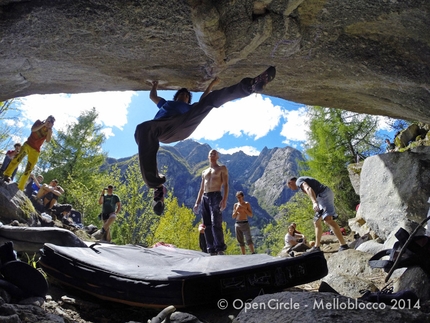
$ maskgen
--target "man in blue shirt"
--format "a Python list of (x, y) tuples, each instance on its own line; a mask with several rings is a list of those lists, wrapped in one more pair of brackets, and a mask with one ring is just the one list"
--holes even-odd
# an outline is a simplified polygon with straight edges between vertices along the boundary
[(209, 85), (197, 103), (191, 104), (191, 93), (185, 88), (178, 90), (174, 97), (174, 101), (167, 101), (157, 95), (157, 91), (158, 81), (153, 81), (150, 93), (150, 98), (160, 109), (153, 120), (147, 121), (140, 124), (136, 127), (135, 138), (137, 144), (138, 144), (140, 167), (143, 179), (149, 188), (155, 188), (153, 208), (156, 215), (161, 215), (164, 210), (164, 201), (165, 189), (164, 184), (166, 180), (165, 176), (158, 172), (156, 156), (161, 142), (166, 144), (186, 139), (192, 134), (197, 127), (213, 108), (219, 107), (225, 103), (236, 99), (245, 97), (253, 93), (260, 92), (266, 84), (273, 80), (276, 74), (276, 68), (272, 66), (261, 74), (254, 78), (245, 78), (235, 85), (218, 90), (212, 91), (212, 87), (220, 82), (216, 77)]

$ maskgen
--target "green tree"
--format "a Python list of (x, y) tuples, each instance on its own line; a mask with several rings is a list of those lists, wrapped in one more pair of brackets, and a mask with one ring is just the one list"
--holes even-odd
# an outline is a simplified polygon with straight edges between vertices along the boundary
[(164, 214), (160, 219), (160, 223), (154, 233), (153, 239), (152, 243), (163, 242), (172, 244), (179, 248), (196, 250), (200, 250), (198, 241), (199, 241), (198, 231), (193, 224), (195, 221), (195, 216), (191, 209), (184, 206), (185, 205), (179, 206), (176, 197), (166, 200), (166, 206)]
[(15, 143), (11, 143), (11, 136), (17, 133), (19, 131), (13, 127), (8, 121), (12, 121), (17, 119), (17, 114), (19, 111), (16, 104), (18, 99), (13, 99), (1, 102), (0, 103), (0, 151), (6, 150)]
[[(225, 254), (232, 255), (240, 255), (241, 251), (238, 243), (236, 238), (228, 228), (226, 222), (222, 223), (224, 234), (224, 241), (227, 247)], [(248, 247), (246, 245), (247, 251), (248, 252), (249, 251)]]
[(111, 227), (113, 241), (118, 244), (140, 244), (146, 246), (151, 245), (153, 240), (153, 232), (159, 224), (160, 218), (153, 213), (152, 208), (152, 196), (148, 196), (148, 191), (144, 190), (143, 182), (138, 180), (141, 176), (137, 155), (129, 161), (124, 175), (121, 176), (119, 169), (115, 169), (115, 173), (112, 182), (116, 188), (114, 192), (121, 198), (121, 213), (117, 215), (117, 219)]

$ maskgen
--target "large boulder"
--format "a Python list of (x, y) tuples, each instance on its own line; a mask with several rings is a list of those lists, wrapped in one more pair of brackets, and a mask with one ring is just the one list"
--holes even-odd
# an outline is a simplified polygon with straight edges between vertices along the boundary
[(361, 171), (360, 192), (360, 215), (366, 222), (369, 227), (380, 237), (385, 240), (398, 227), (411, 227), (411, 222), (419, 223), (425, 219), (430, 205), (428, 203), (430, 192), (429, 180), (430, 176), (430, 168), (428, 167), (430, 160), (430, 147), (419, 147), (407, 152), (383, 154), (370, 157), (365, 160)]
[(0, 38), (2, 42), (0, 57), (0, 100), (33, 94), (68, 93), (121, 90), (150, 90), (150, 80), (159, 80), (162, 89), (175, 89), (186, 87), (193, 91), (203, 91), (211, 78), (217, 75), (221, 77), (221, 86), (231, 85), (243, 77), (258, 74), (269, 65), (276, 65), (278, 72), (276, 79), (265, 90), (266, 94), (300, 103), (430, 122), (428, 74), (430, 76), (430, 34), (426, 32), (430, 18), (430, 2), (425, 0), (381, 1), (297, 0), (185, 1), (169, 0), (135, 1), (114, 0), (98, 1), (77, 0), (71, 1), (34, 1), (0, 0)]
[(0, 221), (1, 221), (7, 224), (15, 220), (23, 223), (28, 222), (32, 215), (36, 212), (32, 204), (25, 194), (21, 191), (20, 191), (15, 183), (8, 184), (0, 180)]

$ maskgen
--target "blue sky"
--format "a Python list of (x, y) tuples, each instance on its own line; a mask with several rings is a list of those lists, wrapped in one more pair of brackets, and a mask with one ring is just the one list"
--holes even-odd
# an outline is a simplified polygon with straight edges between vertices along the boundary
[[(307, 120), (305, 105), (291, 102), (285, 100), (258, 94), (253, 94), (245, 98), (227, 103), (217, 109), (213, 109), (190, 138), (199, 142), (208, 144), (222, 153), (231, 153), (241, 150), (249, 155), (257, 155), (265, 147), (269, 148), (291, 146), (301, 150), (301, 144), (306, 140)], [(95, 107), (99, 115), (98, 122), (103, 125), (103, 130), (107, 139), (102, 148), (110, 157), (117, 158), (129, 157), (137, 153), (137, 146), (134, 140), (134, 132), (137, 125), (142, 122), (152, 119), (158, 110), (156, 106), (149, 98), (149, 92), (145, 91), (140, 92), (126, 91), (124, 92), (104, 92), (77, 94), (34, 95), (22, 98), (18, 103), (22, 114), (19, 120), (6, 120), (11, 126), (21, 130), (12, 137), (12, 142), (24, 142), (29, 135), (31, 126), (36, 119), (44, 120), (48, 115), (54, 115), (56, 119), (54, 129), (64, 129), (67, 125), (76, 120), (82, 111)], [(158, 91), (158, 95), (168, 100), (173, 98), (175, 91)], [(193, 93), (193, 103), (198, 100), (202, 93)], [(381, 129), (385, 129), (385, 124), (381, 119)]]

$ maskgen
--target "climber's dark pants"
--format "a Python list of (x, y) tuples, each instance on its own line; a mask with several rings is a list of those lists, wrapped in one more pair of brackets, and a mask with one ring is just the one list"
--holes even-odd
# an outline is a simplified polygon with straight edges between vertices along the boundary
[(183, 140), (187, 138), (194, 132), (197, 127), (213, 108), (217, 108), (227, 102), (248, 96), (251, 92), (250, 86), (252, 78), (245, 78), (238, 84), (218, 90), (212, 91), (205, 97), (198, 102), (193, 104), (188, 112), (184, 114), (144, 122), (138, 125), (135, 132), (135, 138), (138, 148), (140, 167), (143, 179), (149, 188), (154, 188), (159, 186), (165, 182), (166, 178), (158, 173), (157, 162), (157, 154), (159, 147), (159, 143), (170, 143)]

